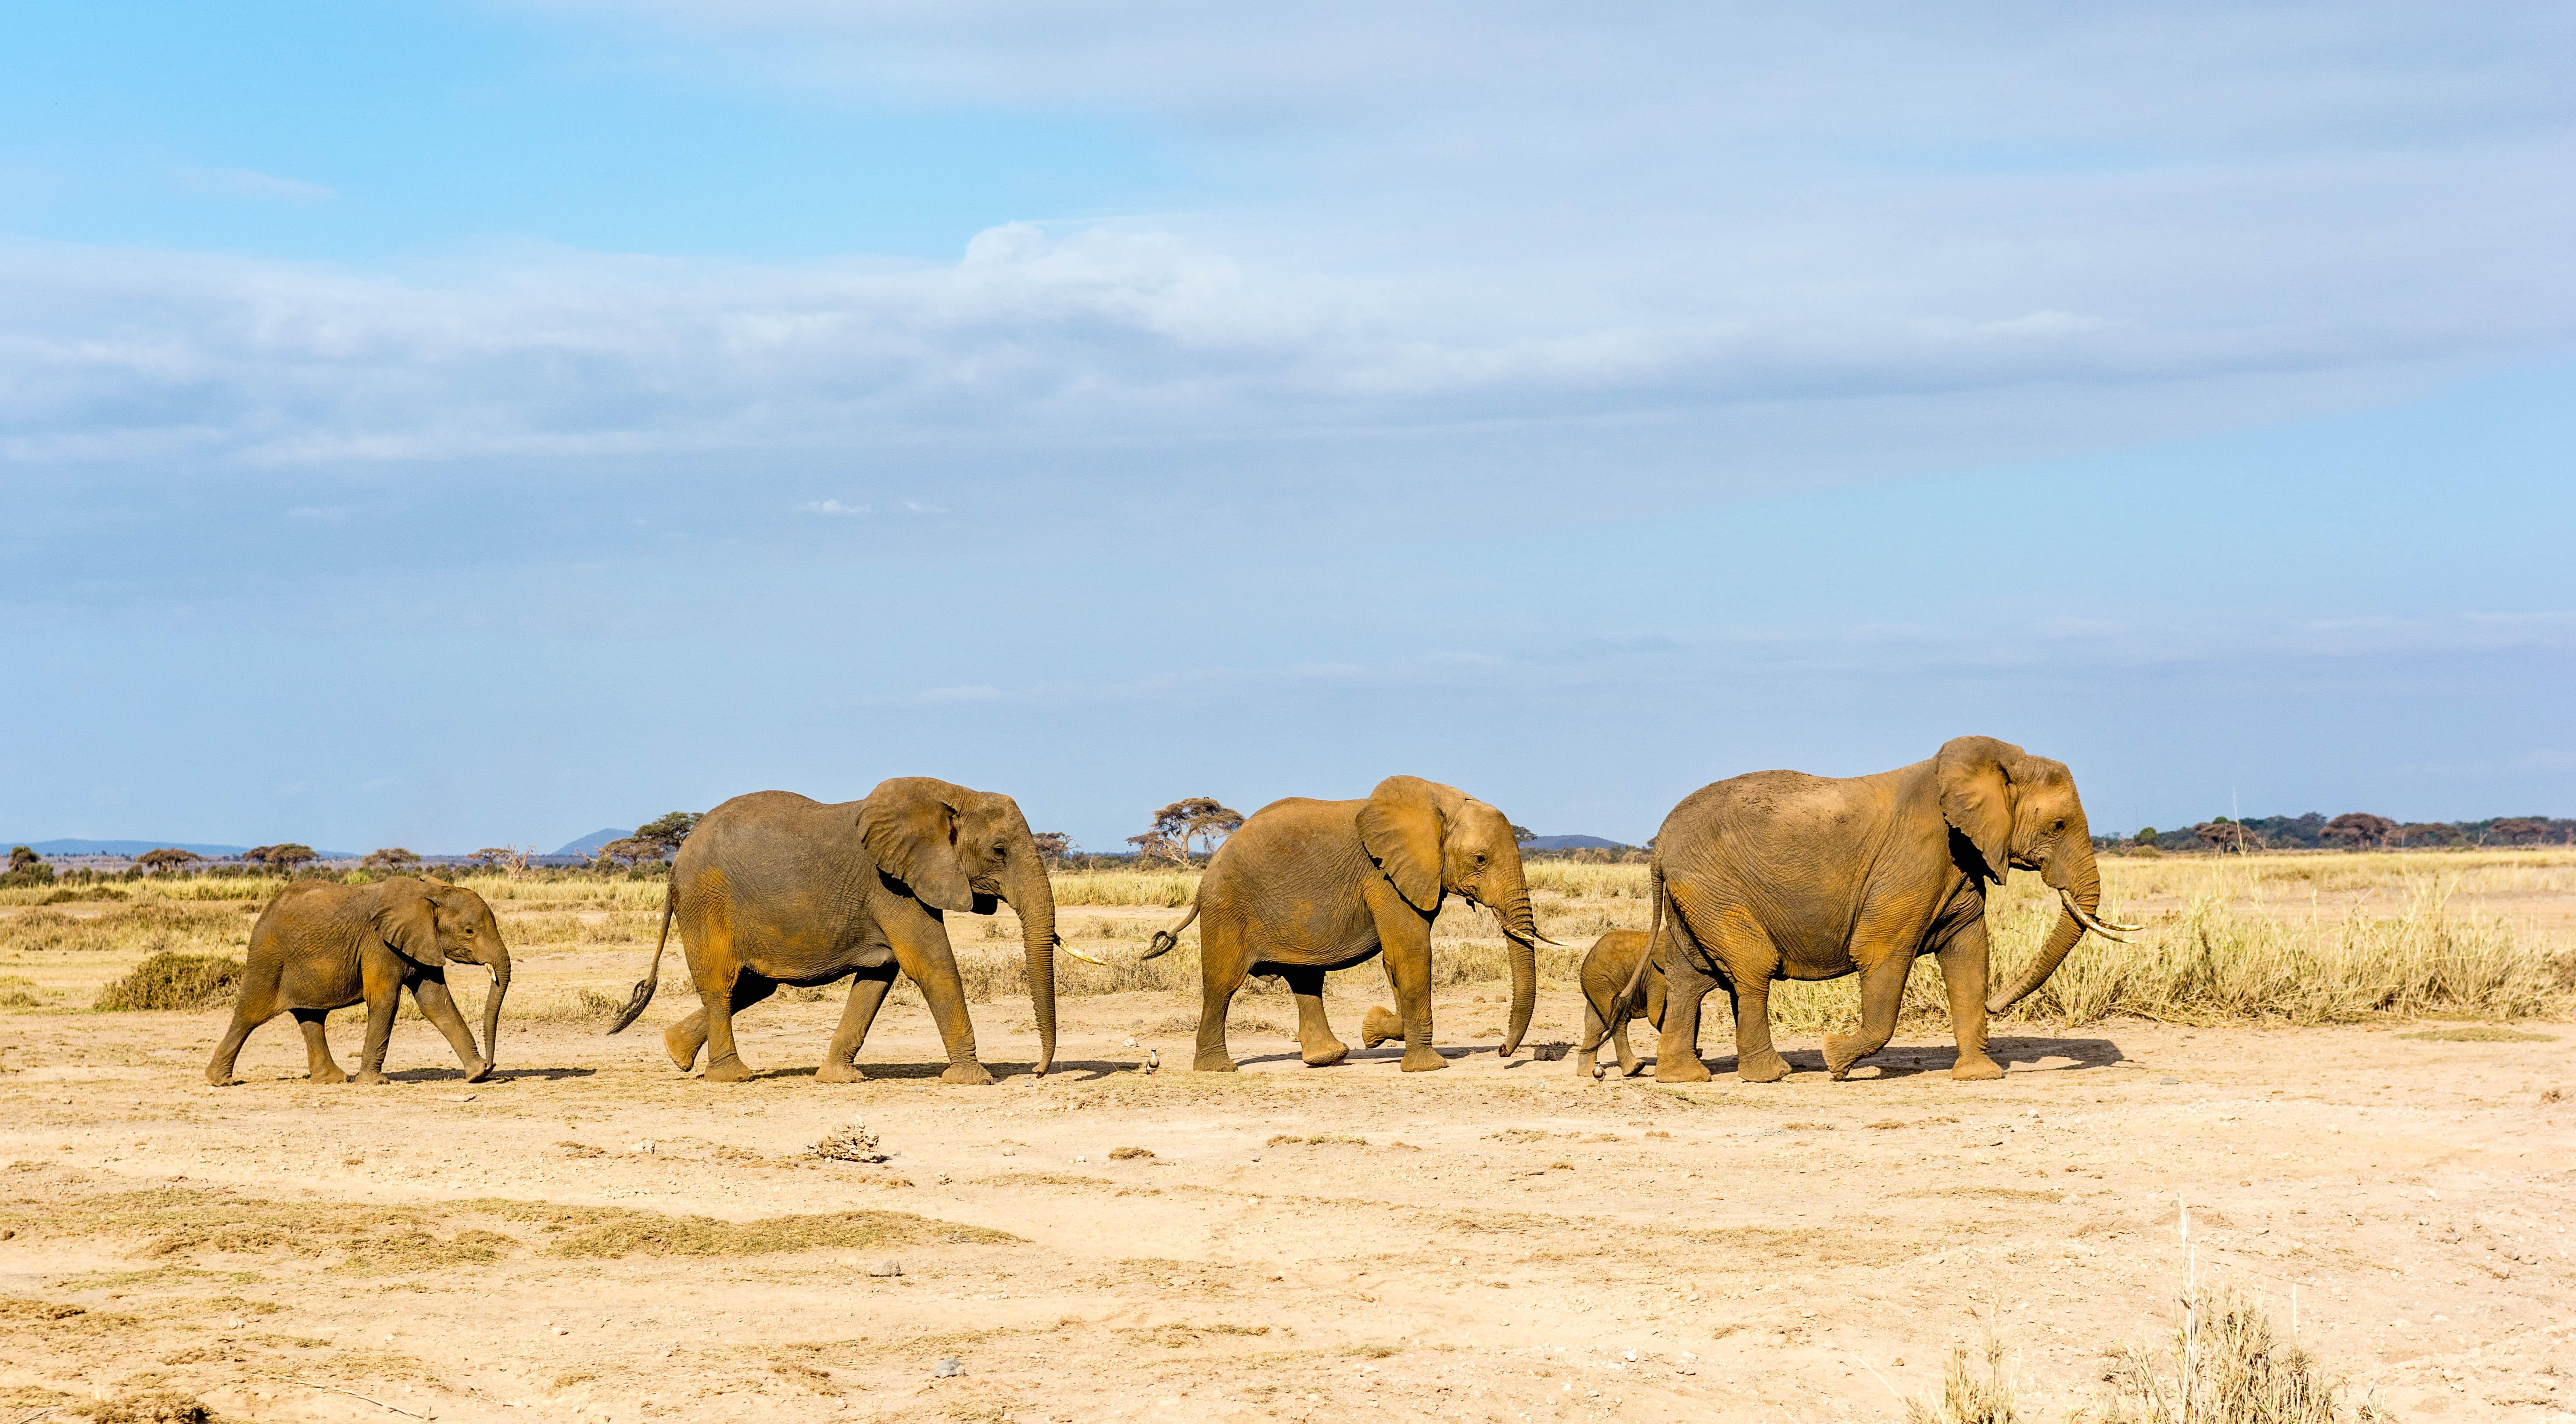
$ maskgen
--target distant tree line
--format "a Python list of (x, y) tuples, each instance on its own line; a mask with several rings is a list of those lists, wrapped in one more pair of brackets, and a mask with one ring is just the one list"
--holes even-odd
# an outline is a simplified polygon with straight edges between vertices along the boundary
[(2096, 836), (2096, 846), (2105, 849), (2153, 849), (2159, 851), (2249, 852), (2267, 849), (2332, 849), (2359, 850), (2534, 845), (2576, 845), (2576, 819), (2515, 816), (2443, 823), (2399, 821), (2372, 813), (2351, 812), (2329, 818), (2315, 811), (2304, 815), (2233, 819), (2222, 816), (2181, 829), (2142, 828), (2132, 836)]

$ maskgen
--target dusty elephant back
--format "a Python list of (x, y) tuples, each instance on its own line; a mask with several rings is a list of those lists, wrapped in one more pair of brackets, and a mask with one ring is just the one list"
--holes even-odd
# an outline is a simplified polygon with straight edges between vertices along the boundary
[[(710, 937), (755, 936), (772, 948), (794, 955), (823, 952), (837, 945), (863, 918), (868, 888), (877, 871), (860, 844), (856, 821), (864, 802), (824, 803), (795, 793), (771, 790), (734, 797), (702, 816), (675, 858), (672, 873), (678, 921), (688, 942), (704, 945)], [(834, 944), (806, 943), (821, 936)]]
[(1656, 839), (1657, 855), (1671, 876), (1724, 862), (1793, 874), (1807, 860), (1838, 858), (1880, 836), (1899, 806), (1904, 778), (1930, 768), (1927, 762), (1895, 771), (1854, 778), (1828, 778), (1784, 769), (1754, 772), (1712, 783), (1682, 800), (1665, 819)]
[(1202, 904), (1224, 903), (1248, 907), (1275, 896), (1312, 897), (1330, 892), (1343, 899), (1358, 870), (1369, 862), (1356, 822), (1365, 800), (1330, 801), (1291, 797), (1272, 802), (1257, 811), (1226, 839), (1211, 861), (1202, 883)]
[(276, 1009), (331, 1010), (358, 1003), (364, 998), (360, 955), (365, 942), (377, 933), (372, 916), (378, 895), (377, 886), (307, 883), (289, 886), (273, 899), (254, 923), (246, 957), (245, 994), (273, 982)]

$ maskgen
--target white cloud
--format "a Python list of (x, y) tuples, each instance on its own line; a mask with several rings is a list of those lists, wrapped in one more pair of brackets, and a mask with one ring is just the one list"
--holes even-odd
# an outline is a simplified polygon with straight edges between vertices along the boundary
[(870, 513), (869, 507), (863, 504), (855, 505), (845, 504), (836, 498), (829, 498), (805, 503), (798, 508), (806, 512), (835, 516), (860, 516)]
[(237, 168), (183, 168), (175, 171), (181, 185), (196, 191), (239, 197), (309, 203), (326, 202), (337, 195), (327, 186)]

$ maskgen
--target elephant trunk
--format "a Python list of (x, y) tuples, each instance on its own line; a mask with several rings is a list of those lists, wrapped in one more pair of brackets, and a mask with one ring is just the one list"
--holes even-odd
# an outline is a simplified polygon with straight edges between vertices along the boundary
[(1502, 903), (1498, 913), (1506, 936), (1513, 983), (1509, 1030), (1499, 1052), (1506, 1057), (1516, 1052), (1526, 1032), (1534, 1007), (1536, 987), (1535, 941), (1540, 938), (1526, 887), (1515, 885), (1513, 894)]
[(1041, 1055), (1034, 1071), (1041, 1077), (1051, 1069), (1056, 1045), (1055, 949), (1057, 942), (1056, 918), (1050, 883), (1042, 862), (1032, 846), (1024, 853), (1015, 854), (1016, 863), (1004, 883), (1004, 897), (1021, 919), (1028, 977), (1035, 1022), (1041, 1042)]
[(2097, 923), (2101, 889), (2099, 872), (2088, 840), (2073, 854), (2053, 859), (2042, 878), (2061, 894), (2061, 912), (2037, 955), (2012, 984), (1992, 990), (1987, 1001), (1988, 1013), (2002, 1014), (2042, 985), (2070, 953), (2090, 923)]
[(496, 942), (487, 952), (485, 964), (491, 975), (492, 981), (483, 1014), (483, 1055), (487, 1069), (497, 1063), (497, 1034), (502, 1005), (510, 984), (512, 969), (510, 957), (506, 947)]

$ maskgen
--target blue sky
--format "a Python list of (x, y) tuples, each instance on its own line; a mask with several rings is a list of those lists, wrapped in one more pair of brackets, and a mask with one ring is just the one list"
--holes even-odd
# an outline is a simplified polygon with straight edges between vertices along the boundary
[(1540, 830), (1645, 838), (1676, 799), (1712, 778), (1773, 765), (1849, 774), (1914, 761), (1963, 731), (2001, 735), (2072, 764), (2099, 829), (2310, 809), (2428, 818), (2576, 812), (2576, 606), (2562, 574), (2576, 503), (2576, 138), (2567, 7), (1957, 7), (1272, 7), (1268, 6), (567, 3), (17, 7), (0, 65), (0, 639), (8, 745), (56, 749), (0, 766), (0, 832), (451, 849), (543, 843), (772, 785), (837, 799), (916, 772), (1013, 792), (1039, 823), (1108, 849), (1174, 796), (1354, 795), (1395, 770), (1454, 780)]

